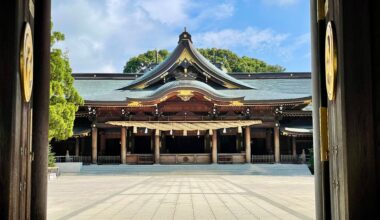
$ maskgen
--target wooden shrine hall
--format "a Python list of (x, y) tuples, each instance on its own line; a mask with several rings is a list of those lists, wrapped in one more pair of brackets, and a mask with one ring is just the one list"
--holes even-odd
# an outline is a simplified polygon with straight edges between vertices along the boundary
[(85, 99), (85, 103), (77, 113), (73, 138), (68, 141), (53, 143), (53, 149), (56, 153), (58, 162), (65, 162), (67, 153), (70, 159), (87, 163), (159, 164), (254, 163), (298, 163), (312, 147), (311, 111), (309, 106), (311, 102), (311, 82), (309, 73), (227, 73), (201, 55), (194, 47), (190, 33), (184, 31), (179, 37), (178, 45), (167, 59), (143, 73), (123, 74), (74, 74), (76, 87), (81, 96)]
[[(87, 74), (75, 75), (75, 86), (86, 101), (77, 114), (73, 139), (53, 144), (57, 155), (66, 155), (66, 150), (77, 159), (101, 162), (101, 157), (117, 156), (120, 162), (128, 162), (132, 156), (139, 157), (141, 151), (148, 154), (141, 161), (163, 163), (165, 155), (177, 155), (175, 159), (184, 164), (186, 158), (179, 155), (202, 151), (208, 159), (215, 150), (218, 162), (223, 162), (236, 155), (240, 158), (251, 150), (251, 158), (253, 162), (258, 155), (267, 155), (281, 162), (286, 158), (281, 155), (300, 154), (300, 150), (307, 149), (313, 132), (316, 219), (373, 219), (377, 217), (380, 197), (380, 1), (334, 0), (310, 0), (312, 80), (309, 74), (278, 73), (274, 74), (251, 74), (225, 73), (206, 60), (193, 48), (190, 35), (183, 32), (177, 47), (168, 59), (144, 74)], [(51, 0), (4, 0), (0, 8), (0, 165), (0, 219), (47, 219), (47, 197), (49, 106)], [(313, 100), (313, 129), (310, 121), (311, 81)], [(211, 130), (201, 128), (206, 122), (215, 125)], [(223, 129), (215, 126), (223, 123)], [(154, 153), (160, 158), (154, 161)], [(298, 19), (300, 24), (307, 21)], [(227, 152), (227, 159), (222, 155)]]

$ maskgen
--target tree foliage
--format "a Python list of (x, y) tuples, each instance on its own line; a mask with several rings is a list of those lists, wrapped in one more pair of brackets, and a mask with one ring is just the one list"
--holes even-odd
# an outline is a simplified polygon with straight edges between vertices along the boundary
[[(153, 63), (156, 63), (156, 58), (157, 60), (156, 54), (156, 50), (148, 50), (148, 51), (135, 57), (133, 57), (125, 64), (123, 72), (126, 73), (133, 73), (137, 72), (143, 68)], [(169, 56), (169, 52), (166, 50), (159, 50), (157, 56), (158, 54), (158, 63), (162, 62), (165, 59)]]
[(50, 56), (51, 54), (50, 66), (51, 70), (50, 79), (50, 95), (49, 118), (49, 140), (53, 139), (60, 140), (65, 140), (73, 135), (73, 129), (75, 114), (79, 106), (83, 104), (83, 100), (74, 87), (74, 79), (72, 76), (72, 71), (67, 54), (61, 51), (61, 49), (53, 48), (54, 44), (65, 39), (64, 34), (57, 32), (52, 32), (51, 37), (51, 48)]
[[(205, 49), (197, 49), (201, 54), (209, 60), (214, 63), (220, 63), (226, 68), (228, 72), (244, 72), (248, 73), (259, 72), (284, 72), (285, 68), (281, 66), (277, 65), (270, 65), (263, 61), (253, 58), (245, 56), (241, 57), (231, 51), (226, 49), (207, 48)], [(127, 62), (124, 68), (124, 73), (134, 73), (140, 71), (141, 67), (145, 67), (152, 63), (154, 63), (156, 59), (156, 54), (154, 50), (152, 50), (134, 57), (130, 58)], [(159, 50), (159, 62), (165, 59), (170, 53), (166, 50)]]

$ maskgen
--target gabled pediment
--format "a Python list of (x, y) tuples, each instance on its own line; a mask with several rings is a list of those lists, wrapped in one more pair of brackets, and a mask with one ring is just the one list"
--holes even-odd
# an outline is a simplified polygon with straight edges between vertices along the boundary
[(204, 100), (205, 101), (232, 104), (240, 103), (244, 101), (244, 97), (238, 97), (226, 95), (221, 92), (216, 90), (205, 83), (193, 80), (182, 80), (180, 81), (176, 81), (170, 82), (151, 92), (152, 93), (143, 98), (139, 98), (127, 97), (126, 101), (129, 103), (146, 103), (155, 104), (163, 102), (174, 97), (177, 98), (181, 101), (186, 102), (190, 101), (195, 98)]
[(193, 80), (203, 82), (215, 88), (242, 89), (254, 89), (253, 87), (229, 75), (218, 68), (210, 62), (201, 54), (200, 54), (192, 44), (191, 35), (185, 31), (180, 35), (180, 39), (178, 45), (167, 59), (154, 68), (135, 80), (127, 86), (120, 89), (121, 90), (149, 89), (158, 87), (171, 81), (186, 80)]

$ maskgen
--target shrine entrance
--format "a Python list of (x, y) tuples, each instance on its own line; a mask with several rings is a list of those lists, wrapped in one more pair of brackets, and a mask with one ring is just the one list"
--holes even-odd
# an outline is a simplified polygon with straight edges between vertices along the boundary
[(205, 153), (205, 140), (204, 136), (165, 136), (165, 149), (166, 149), (165, 153)]

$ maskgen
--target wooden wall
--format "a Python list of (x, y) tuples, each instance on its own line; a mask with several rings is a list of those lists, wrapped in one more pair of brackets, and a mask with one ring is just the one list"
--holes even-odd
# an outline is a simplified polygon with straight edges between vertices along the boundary
[(30, 147), (30, 120), (31, 114), (30, 109), (30, 105), (24, 102), (21, 93), (19, 69), (19, 63), (20, 43), (23, 33), (24, 21), (28, 21), (31, 24), (33, 32), (33, 18), (29, 10), (29, 1), (23, 0), (11, 0), (1, 2), (0, 13), (0, 101), (1, 105), (0, 112), (0, 210), (0, 219), (25, 219), (29, 216), (30, 196), (31, 185), (30, 176), (30, 159), (29, 155)]
[[(379, 137), (378, 132), (379, 106), (379, 75), (374, 72), (378, 70), (379, 62), (375, 61), (380, 52), (380, 48), (376, 48), (377, 40), (370, 40), (375, 38), (379, 39), (378, 34), (380, 27), (377, 22), (378, 18), (378, 10), (372, 8), (372, 18), (370, 1), (343, 0), (328, 0), (328, 12), (326, 18), (327, 22), (332, 21), (336, 28), (336, 33), (338, 57), (338, 72), (336, 90), (336, 99), (327, 103), (328, 109), (328, 124), (330, 172), (331, 214), (331, 219), (369, 219), (376, 214), (376, 193), (378, 193), (378, 184), (376, 184), (376, 149), (375, 144)], [(319, 54), (318, 60), (324, 59), (323, 54)], [(320, 90), (326, 89), (321, 82)], [(324, 32), (319, 32), (320, 37), (324, 36)], [(324, 217), (328, 219), (329, 215)]]
[[(379, 12), (380, 10), (380, 1), (371, 1), (370, 5), (371, 33), (371, 46), (372, 58), (371, 62), (372, 70), (372, 86), (373, 94), (372, 92), (373, 110), (374, 135), (374, 139), (376, 166), (376, 186), (380, 187), (380, 16)], [(376, 193), (377, 204), (380, 204), (380, 190), (378, 189)]]

